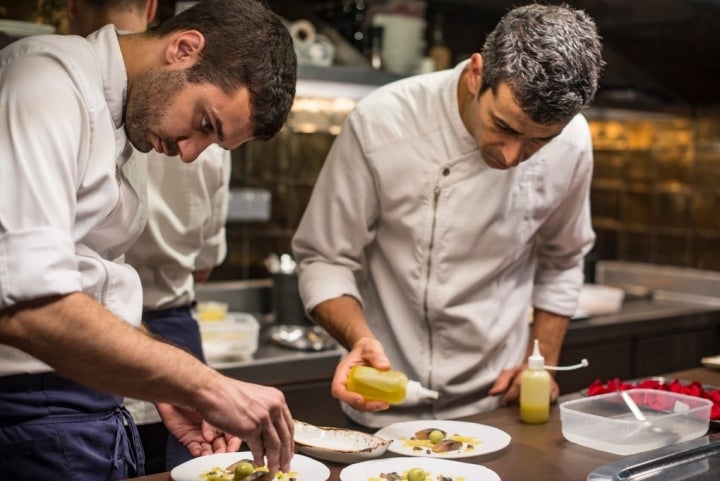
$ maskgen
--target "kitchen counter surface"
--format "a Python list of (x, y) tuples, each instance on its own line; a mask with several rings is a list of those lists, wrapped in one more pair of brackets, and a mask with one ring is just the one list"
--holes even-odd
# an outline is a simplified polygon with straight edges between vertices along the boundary
[[(493, 470), (504, 480), (563, 481), (585, 481), (589, 473), (604, 464), (615, 462), (624, 457), (586, 448), (568, 441), (562, 436), (559, 408), (556, 403), (552, 408), (549, 422), (541, 425), (529, 425), (519, 422), (517, 406), (505, 407), (495, 411), (468, 417), (463, 420), (494, 426), (510, 434), (512, 441), (508, 447), (498, 452), (474, 458), (462, 459), (467, 462), (481, 464)], [(666, 373), (664, 376), (688, 381), (695, 380), (707, 385), (720, 386), (720, 372), (705, 368), (696, 368), (683, 371)], [(138, 481), (167, 481), (171, 480), (168, 472), (134, 479)], [(326, 463), (332, 472), (329, 481), (340, 481), (339, 474), (344, 465), (334, 463)], [(565, 399), (579, 395), (576, 393), (565, 397)]]
[[(590, 318), (573, 320), (570, 324), (565, 343), (567, 348), (588, 343), (596, 343), (604, 339), (625, 338), (630, 335), (637, 335), (666, 330), (678, 330), (694, 328), (700, 326), (720, 325), (720, 306), (670, 300), (638, 299), (629, 298), (624, 302), (620, 311), (613, 314), (595, 316)], [(262, 333), (258, 350), (250, 360), (210, 364), (229, 376), (251, 382), (277, 385), (331, 379), (338, 362), (345, 352), (342, 347), (318, 352), (307, 352), (294, 350), (272, 344)]]

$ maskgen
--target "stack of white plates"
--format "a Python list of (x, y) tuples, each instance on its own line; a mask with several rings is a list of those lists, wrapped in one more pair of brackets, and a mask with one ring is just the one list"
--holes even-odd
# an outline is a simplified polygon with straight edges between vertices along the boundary
[(4, 32), (8, 35), (18, 37), (22, 37), (34, 35), (51, 34), (55, 32), (55, 29), (52, 25), (40, 24), (25, 21), (15, 20), (0, 19), (0, 32)]

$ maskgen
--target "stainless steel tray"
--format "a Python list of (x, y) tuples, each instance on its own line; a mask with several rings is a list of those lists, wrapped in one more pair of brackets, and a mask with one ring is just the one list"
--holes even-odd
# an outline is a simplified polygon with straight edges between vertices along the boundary
[(689, 441), (665, 447), (601, 466), (588, 475), (587, 481), (706, 481), (717, 481), (720, 477), (720, 435), (709, 435)]

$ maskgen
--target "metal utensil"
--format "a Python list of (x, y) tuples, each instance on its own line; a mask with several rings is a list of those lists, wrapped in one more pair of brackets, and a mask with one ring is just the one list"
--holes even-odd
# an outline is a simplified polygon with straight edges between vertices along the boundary
[(641, 423), (641, 427), (649, 430), (653, 433), (661, 435), (669, 435), (676, 436), (677, 433), (657, 426), (647, 419), (644, 413), (642, 412), (637, 404), (627, 392), (623, 390), (619, 390), (618, 393), (630, 410), (635, 418)]
[(639, 407), (631, 397), (630, 397), (626, 391), (620, 390), (619, 393), (621, 397), (637, 420), (644, 423), (649, 423), (646, 416), (642, 412)]

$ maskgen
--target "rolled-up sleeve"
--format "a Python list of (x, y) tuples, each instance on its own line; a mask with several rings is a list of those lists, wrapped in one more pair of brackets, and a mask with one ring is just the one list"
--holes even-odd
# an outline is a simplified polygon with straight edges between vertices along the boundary
[(589, 195), (593, 167), (592, 143), (585, 119), (580, 124), (585, 127), (579, 130), (585, 137), (585, 147), (578, 152), (579, 160), (574, 163), (575, 167), (566, 195), (538, 232), (537, 256), (538, 260), (533, 293), (533, 306), (545, 310), (570, 317), (575, 311), (578, 297), (583, 281), (584, 258), (594, 246), (595, 234), (592, 228)]
[(76, 215), (76, 186), (78, 174), (77, 154), (80, 143), (80, 126), (88, 123), (81, 96), (65, 68), (58, 62), (49, 61), (48, 56), (36, 55), (5, 60), (14, 64), (12, 69), (3, 67), (0, 72), (0, 310), (21, 301), (43, 296), (80, 291), (82, 287), (74, 252), (72, 225)]
[(354, 122), (356, 113), (351, 113), (342, 131), (335, 140), (319, 176), (307, 207), (293, 240), (292, 246), (298, 267), (300, 295), (308, 312), (324, 301), (346, 295), (353, 296), (362, 303), (362, 298), (357, 286), (356, 277), (362, 269), (362, 257), (365, 246), (375, 237), (373, 226), (379, 211), (373, 178), (367, 163), (366, 154), (359, 140), (358, 125)]

